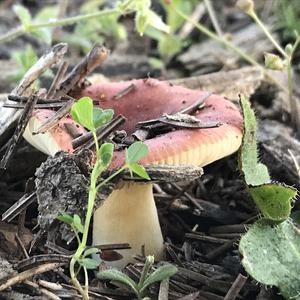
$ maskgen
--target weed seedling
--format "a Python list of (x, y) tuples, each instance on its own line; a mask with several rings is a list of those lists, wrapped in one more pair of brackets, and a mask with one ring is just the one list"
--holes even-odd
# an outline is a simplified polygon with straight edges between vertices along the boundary
[(97, 276), (100, 280), (108, 280), (121, 282), (131, 288), (136, 295), (139, 300), (143, 299), (147, 299), (149, 298), (144, 298), (145, 290), (148, 286), (156, 282), (159, 282), (167, 279), (172, 276), (177, 272), (177, 268), (171, 264), (167, 264), (159, 267), (153, 272), (149, 274), (149, 271), (154, 262), (154, 256), (147, 256), (141, 275), (140, 279), (138, 283), (134, 281), (128, 276), (122, 272), (114, 269), (107, 270), (98, 273)]
[[(92, 132), (95, 144), (96, 161), (91, 173), (86, 216), (83, 224), (78, 215), (61, 214), (58, 219), (70, 225), (74, 232), (78, 243), (78, 247), (71, 259), (69, 268), (72, 282), (84, 299), (89, 299), (88, 290), (89, 283), (87, 270), (96, 268), (99, 262), (87, 256), (97, 252), (98, 248), (87, 248), (87, 241), (90, 223), (94, 208), (94, 203), (98, 190), (119, 174), (125, 170), (132, 172), (147, 180), (150, 179), (143, 166), (137, 164), (137, 161), (144, 157), (148, 152), (147, 146), (141, 142), (137, 142), (131, 145), (126, 151), (126, 155), (125, 164), (117, 171), (97, 185), (97, 180), (101, 175), (109, 166), (113, 157), (114, 145), (111, 143), (103, 143), (100, 147), (96, 134), (97, 127), (101, 126), (110, 121), (113, 116), (113, 110), (109, 109), (104, 110), (94, 107), (92, 99), (88, 97), (83, 97), (73, 104), (71, 111), (71, 115), (74, 120), (87, 129)], [(84, 270), (85, 283), (83, 288), (76, 277), (80, 269)]]

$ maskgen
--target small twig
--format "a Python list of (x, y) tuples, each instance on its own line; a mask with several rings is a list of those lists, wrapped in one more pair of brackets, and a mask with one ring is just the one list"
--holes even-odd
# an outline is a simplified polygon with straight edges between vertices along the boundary
[[(205, 6), (203, 2), (200, 2), (195, 8), (190, 17), (194, 22), (198, 22), (205, 12)], [(180, 30), (178, 36), (182, 39), (184, 39), (188, 37), (193, 30), (195, 26), (188, 21), (187, 20)]]
[(233, 300), (237, 298), (240, 291), (243, 287), (245, 284), (247, 280), (247, 277), (243, 276), (244, 275), (239, 274), (230, 288), (224, 298), (224, 300)]
[[(98, 248), (100, 250), (118, 250), (131, 249), (131, 246), (127, 243), (121, 243), (117, 244), (109, 244), (101, 245), (97, 245), (91, 246), (94, 248)], [(86, 248), (90, 248), (92, 247), (88, 247)]]
[(47, 299), (54, 300), (61, 300), (61, 298), (55, 295), (55, 294), (44, 288), (42, 288), (36, 283), (29, 280), (25, 280), (24, 283), (29, 286), (33, 288), (36, 292), (40, 293), (47, 297)]
[[(100, 127), (96, 130), (96, 135), (99, 141), (107, 137), (120, 126), (125, 122), (125, 119), (122, 115), (118, 115), (118, 116), (104, 126)], [(80, 147), (80, 151), (79, 149), (78, 152), (82, 151), (84, 149), (90, 149), (94, 144), (94, 140), (91, 132), (88, 132), (88, 133), (77, 138), (73, 140), (72, 144), (74, 149), (76, 149)]]
[(48, 130), (52, 128), (57, 125), (60, 120), (68, 114), (72, 106), (75, 101), (75, 99), (72, 99), (67, 102), (51, 117), (44, 123), (40, 126), (36, 132), (33, 132), (33, 134), (45, 133)]
[(59, 291), (63, 289), (63, 288), (60, 284), (52, 282), (50, 282), (45, 280), (39, 279), (38, 282), (38, 284), (48, 289), (54, 290), (55, 291)]
[(64, 61), (64, 62), (61, 63), (57, 72), (55, 76), (49, 89), (46, 97), (47, 99), (52, 98), (54, 94), (55, 94), (58, 87), (64, 77), (66, 72), (69, 65), (69, 63)]
[(109, 53), (109, 50), (100, 44), (96, 44), (92, 49), (83, 59), (83, 60), (79, 62), (67, 76), (60, 84), (56, 92), (52, 97), (58, 97), (63, 96), (67, 94), (75, 87), (89, 74), (106, 59)]
[(28, 206), (35, 201), (36, 201), (36, 192), (34, 192), (30, 194), (26, 194), (23, 196), (6, 211), (2, 214), (2, 221), (10, 222), (13, 219)]
[(17, 232), (15, 235), (16, 241), (17, 239), (17, 242), (21, 248), (22, 251), (25, 257), (25, 258), (29, 258), (29, 256), (23, 242), (20, 238)]
[(119, 92), (112, 97), (113, 100), (117, 100), (126, 95), (132, 91), (136, 88), (136, 85), (133, 83), (130, 84), (130, 85)]
[(26, 271), (20, 273), (12, 277), (11, 277), (2, 284), (0, 286), (0, 291), (3, 291), (12, 286), (36, 275), (50, 271), (52, 271), (61, 266), (65, 265), (65, 263), (47, 263), (49, 264), (44, 264)]
[[(37, 104), (35, 105), (35, 109), (51, 109), (60, 108), (67, 102), (53, 102), (55, 103), (41, 104)], [(26, 104), (20, 103), (7, 103), (2, 106), (8, 108), (22, 109), (24, 108)]]
[(55, 64), (62, 59), (65, 54), (67, 51), (67, 44), (63, 43), (62, 43), (55, 45), (49, 52), (41, 57), (37, 62), (37, 63), (32, 66), (24, 76), (18, 86), (12, 93), (13, 94), (22, 95), (24, 92), (26, 90), (32, 85), (34, 81), (40, 77), (40, 75), (50, 68), (51, 66)]
[(214, 28), (219, 36), (223, 36), (223, 34), (222, 30), (220, 26), (214, 10), (214, 9), (210, 0), (204, 0), (204, 2), (206, 6), (208, 13), (212, 22)]
[(215, 126), (220, 126), (220, 123), (216, 122), (207, 123), (203, 123), (199, 120), (188, 115), (195, 113), (193, 112), (205, 106), (205, 100), (210, 97), (212, 93), (206, 93), (203, 95), (191, 105), (189, 107), (185, 108), (178, 112), (171, 115), (165, 115), (159, 118), (138, 122), (136, 126), (139, 128), (141, 127), (150, 130), (158, 130), (166, 132), (172, 130), (174, 127), (179, 128), (196, 128), (194, 129), (217, 127)]
[(70, 260), (71, 256), (67, 255), (49, 254), (40, 254), (42, 255), (38, 255), (24, 259), (23, 260), (18, 262), (15, 267), (19, 271), (27, 270), (30, 269), (34, 268), (39, 265), (52, 263), (67, 264)]
[(166, 280), (161, 281), (159, 290), (158, 299), (159, 300), (168, 300), (169, 298), (168, 299), (169, 287), (169, 279), (164, 279)]
[(179, 112), (179, 113), (186, 114), (192, 114), (197, 110), (202, 107), (205, 106), (205, 102), (204, 101), (208, 99), (212, 94), (212, 92), (208, 92), (203, 95), (198, 100), (188, 107), (180, 111)]
[[(184, 190), (183, 194), (191, 203), (201, 211), (204, 211), (204, 209), (197, 201), (197, 200), (188, 193), (185, 191)], [(181, 188), (175, 183), (171, 183), (172, 186), (176, 189), (181, 192)]]
[(75, 124), (71, 123), (65, 123), (64, 126), (65, 127), (67, 131), (73, 139), (75, 139), (81, 136), (82, 135), (78, 130), (78, 129)]
[[(62, 99), (49, 99), (39, 98), (38, 96), (37, 100), (37, 104), (48, 104), (62, 102), (60, 103), (66, 102), (69, 98), (67, 99), (63, 97)], [(11, 94), (7, 96), (8, 99), (12, 101), (22, 103), (22, 104), (27, 102), (29, 97), (25, 96), (22, 96), (14, 95)]]
[(47, 243), (45, 245), (46, 248), (50, 250), (56, 254), (64, 255), (69, 256), (70, 256), (74, 253), (73, 252), (66, 249), (62, 247), (57, 245), (54, 243), (47, 241)]
[(234, 244), (238, 241), (238, 239), (235, 239), (231, 240), (218, 247), (207, 254), (206, 255), (207, 260), (210, 261), (214, 259), (223, 253), (227, 251), (232, 248)]
[(30, 97), (30, 98), (26, 104), (16, 127), (14, 134), (11, 139), (4, 155), (0, 163), (0, 169), (6, 169), (7, 164), (9, 160), (14, 152), (19, 141), (23, 135), (24, 132), (33, 110), (37, 100), (37, 97), (34, 95)]
[(196, 240), (207, 242), (221, 244), (228, 241), (228, 239), (225, 239), (217, 238), (205, 235), (197, 233), (186, 233), (185, 236), (185, 238)]

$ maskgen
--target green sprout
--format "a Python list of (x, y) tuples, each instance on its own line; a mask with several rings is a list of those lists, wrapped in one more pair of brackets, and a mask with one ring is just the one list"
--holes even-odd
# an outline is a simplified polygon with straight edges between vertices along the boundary
[[(113, 110), (109, 109), (104, 110), (94, 107), (92, 99), (88, 97), (83, 97), (73, 104), (71, 111), (71, 115), (74, 120), (87, 129), (92, 132), (95, 143), (96, 153), (96, 161), (91, 173), (87, 209), (84, 224), (78, 215), (71, 216), (62, 212), (58, 219), (70, 225), (75, 235), (78, 242), (78, 247), (71, 259), (69, 268), (72, 282), (84, 299), (89, 299), (88, 290), (88, 275), (87, 270), (96, 268), (99, 263), (94, 259), (87, 257), (99, 250), (96, 248), (87, 248), (87, 241), (89, 228), (94, 208), (95, 199), (98, 191), (106, 184), (116, 176), (125, 170), (132, 172), (147, 180), (150, 179), (144, 167), (136, 163), (141, 159), (148, 154), (148, 146), (141, 142), (136, 142), (126, 149), (125, 164), (117, 171), (97, 185), (97, 180), (101, 175), (109, 166), (113, 157), (114, 145), (111, 143), (103, 143), (100, 147), (96, 134), (96, 129), (110, 121), (113, 116)], [(85, 278), (85, 284), (83, 288), (77, 278), (77, 274), (82, 267)]]
[(138, 283), (133, 280), (127, 275), (122, 272), (115, 269), (106, 270), (98, 273), (97, 276), (100, 280), (104, 280), (117, 281), (122, 283), (126, 285), (131, 288), (136, 295), (138, 299), (145, 299), (144, 296), (145, 290), (148, 286), (153, 284), (153, 283), (162, 281), (167, 279), (172, 276), (178, 271), (176, 267), (170, 264), (166, 264), (159, 267), (153, 272), (149, 274), (149, 271), (154, 262), (154, 256), (147, 256), (140, 278)]

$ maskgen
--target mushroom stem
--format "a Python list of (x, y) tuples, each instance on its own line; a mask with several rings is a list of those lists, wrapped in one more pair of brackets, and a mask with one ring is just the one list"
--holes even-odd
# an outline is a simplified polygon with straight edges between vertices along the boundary
[(102, 244), (130, 243), (131, 249), (117, 251), (124, 257), (120, 260), (116, 261), (105, 261), (109, 266), (120, 268), (133, 261), (132, 255), (141, 254), (142, 246), (145, 246), (145, 255), (154, 255), (156, 259), (161, 259), (164, 255), (163, 239), (159, 223), (157, 211), (154, 200), (151, 183), (131, 183), (125, 183), (121, 189), (112, 191), (112, 193), (98, 209), (94, 212), (93, 241), (93, 245)]

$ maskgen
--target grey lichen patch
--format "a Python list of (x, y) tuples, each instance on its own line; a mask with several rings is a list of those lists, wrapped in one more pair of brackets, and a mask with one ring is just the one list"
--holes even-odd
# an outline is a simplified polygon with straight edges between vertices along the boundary
[(46, 231), (48, 236), (48, 240), (55, 240), (58, 234), (64, 241), (70, 241), (74, 237), (68, 225), (60, 223), (56, 220), (57, 216), (63, 212), (67, 213), (71, 215), (78, 213), (83, 220), (86, 212), (86, 205), (88, 197), (89, 173), (89, 163), (91, 159), (91, 153), (86, 153), (80, 156), (74, 156), (63, 152), (59, 152), (54, 157), (50, 157), (36, 170), (36, 182), (38, 205), (39, 215), (38, 222), (42, 231)]

